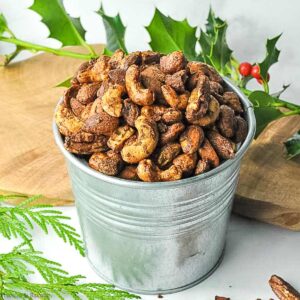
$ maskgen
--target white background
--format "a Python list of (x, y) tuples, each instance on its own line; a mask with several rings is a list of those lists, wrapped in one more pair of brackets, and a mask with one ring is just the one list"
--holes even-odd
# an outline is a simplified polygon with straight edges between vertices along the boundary
[[(213, 300), (216, 294), (227, 296), (234, 300), (254, 300), (258, 298), (265, 300), (274, 297), (268, 286), (267, 281), (272, 274), (276, 273), (284, 277), (300, 289), (300, 234), (288, 231), (237, 217), (232, 217), (228, 235), (227, 247), (225, 257), (219, 269), (206, 281), (191, 289), (177, 294), (164, 296), (164, 299), (177, 300)], [(267, 38), (284, 32), (278, 46), (282, 51), (279, 63), (271, 69), (271, 84), (273, 92), (281, 88), (282, 83), (292, 83), (292, 87), (284, 94), (286, 99), (300, 104), (300, 57), (299, 53), (300, 23), (300, 0), (294, 0), (284, 1), (280, 0), (216, 0), (211, 2), (214, 9), (218, 15), (228, 20), (230, 25), (228, 35), (229, 44), (238, 59), (253, 62), (262, 60), (265, 50), (264, 45)], [(186, 17), (192, 25), (204, 25), (210, 1), (206, 0), (121, 0), (108, 0), (103, 2), (104, 8), (107, 14), (114, 15), (119, 12), (124, 23), (127, 27), (126, 38), (126, 45), (130, 51), (148, 48), (149, 37), (144, 27), (149, 23), (156, 5), (164, 13), (170, 15), (174, 18), (180, 20)], [(42, 44), (58, 47), (60, 42), (47, 38), (49, 33), (47, 27), (41, 23), (38, 15), (26, 8), (32, 4), (32, 0), (0, 0), (0, 9), (5, 15), (11, 28), (19, 38)], [(45, 252), (46, 256), (62, 263), (64, 268), (74, 274), (85, 274), (89, 281), (100, 281), (99, 277), (91, 270), (86, 260), (82, 258), (72, 249), (59, 240), (52, 234), (46, 238), (38, 229), (34, 232), (36, 247)], [(81, 22), (87, 31), (86, 38), (88, 42), (93, 43), (105, 42), (105, 32), (100, 18), (95, 12), (99, 7), (99, 0), (64, 0), (65, 6), (73, 17), (81, 17)], [(72, 224), (79, 229), (78, 221), (75, 208), (63, 208), (62, 210), (72, 217)], [(12, 46), (0, 42), (0, 54), (13, 50)], [(12, 247), (12, 242), (1, 241), (1, 252), (8, 251)], [(143, 299), (157, 299), (157, 296), (144, 296)]]

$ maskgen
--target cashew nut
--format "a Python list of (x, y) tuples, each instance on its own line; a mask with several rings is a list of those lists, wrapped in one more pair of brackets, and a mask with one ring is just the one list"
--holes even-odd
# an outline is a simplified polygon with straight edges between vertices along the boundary
[(134, 103), (128, 99), (127, 99), (123, 101), (123, 104), (122, 115), (127, 124), (133, 127), (136, 119), (137, 119), (140, 114), (140, 110), (139, 106)]
[(189, 93), (187, 91), (184, 93), (180, 95), (178, 95), (172, 87), (167, 85), (164, 85), (161, 87), (163, 95), (166, 101), (172, 108), (181, 110), (185, 110), (187, 106), (189, 97)]
[(137, 181), (140, 180), (137, 174), (137, 166), (133, 165), (128, 165), (120, 172), (119, 177), (124, 179)]
[(142, 64), (146, 65), (157, 64), (160, 62), (161, 54), (157, 52), (153, 52), (153, 51), (148, 50), (146, 51), (142, 51), (141, 54), (142, 60)]
[(211, 93), (216, 94), (223, 94), (223, 90), (224, 90), (222, 85), (219, 83), (214, 81), (210, 81), (209, 83), (210, 85), (210, 89)]
[(142, 56), (140, 51), (135, 51), (137, 52), (133, 52), (124, 57), (122, 61), (122, 66), (120, 67), (126, 70), (128, 69), (128, 67), (134, 64), (136, 65), (140, 65), (142, 61)]
[(166, 78), (166, 85), (170, 86), (178, 93), (184, 93), (185, 91), (185, 83), (187, 79), (187, 74), (186, 70), (181, 70), (171, 75), (167, 75)]
[(93, 60), (88, 64), (84, 64), (81, 66), (77, 72), (76, 78), (80, 83), (99, 82), (100, 82), (108, 78), (108, 73), (110, 68), (108, 63), (110, 59), (110, 57), (103, 55), (101, 55), (97, 60)]
[(167, 74), (172, 74), (177, 72), (185, 68), (186, 64), (186, 60), (182, 52), (180, 51), (175, 51), (167, 55), (161, 57), (160, 62), (160, 67), (163, 72)]
[(112, 134), (108, 140), (107, 144), (109, 148), (110, 148), (116, 152), (119, 152), (122, 148), (125, 142), (134, 134), (135, 130), (131, 127), (127, 125), (123, 125), (125, 126), (118, 127)]
[(122, 49), (117, 49), (113, 54), (110, 59), (108, 63), (110, 68), (111, 69), (115, 69), (121, 66), (122, 61), (125, 56), (125, 54)]
[(162, 168), (166, 167), (172, 163), (173, 159), (179, 155), (181, 151), (181, 145), (178, 143), (169, 143), (162, 147), (158, 153), (157, 154), (156, 162), (159, 167)]
[(234, 92), (225, 92), (220, 100), (222, 99), (224, 104), (225, 104), (232, 108), (238, 114), (243, 112), (243, 109), (240, 101), (238, 95)]
[(182, 121), (182, 112), (179, 110), (171, 108), (167, 108), (165, 112), (162, 116), (162, 118), (161, 118), (163, 122), (169, 125), (169, 124), (173, 124)]
[(192, 174), (196, 166), (197, 160), (197, 154), (195, 153), (191, 154), (187, 154), (185, 153), (178, 156), (173, 160), (173, 164), (179, 169), (181, 170), (184, 176), (188, 176)]
[(189, 70), (190, 74), (200, 74), (204, 75), (208, 77), (210, 81), (214, 81), (220, 83), (224, 82), (222, 78), (215, 69), (209, 65), (201, 62), (192, 61), (187, 64), (187, 69)]
[(183, 152), (187, 154), (191, 154), (197, 152), (204, 139), (204, 133), (201, 127), (200, 127), (196, 125), (191, 125), (182, 133), (179, 140), (182, 148)]
[(209, 92), (210, 94), (210, 90), (208, 78), (205, 76), (200, 76), (197, 85), (193, 90), (188, 100), (188, 104), (186, 108), (186, 117), (189, 122), (192, 123), (203, 117), (207, 112), (208, 108), (208, 103), (210, 99)]
[(98, 136), (91, 142), (78, 142), (73, 140), (72, 137), (67, 137), (66, 136), (64, 145), (66, 149), (67, 150), (72, 153), (78, 154), (85, 155), (91, 154), (97, 152), (102, 152), (108, 150), (107, 143), (107, 137), (103, 136)]
[(82, 131), (79, 131), (79, 132), (70, 136), (69, 136), (72, 141), (79, 143), (90, 143), (95, 141), (98, 136), (97, 136), (94, 134)]
[(208, 110), (206, 114), (202, 117), (197, 119), (192, 122), (191, 123), (195, 125), (204, 126), (202, 127), (208, 126), (214, 123), (218, 117), (219, 116), (220, 108), (219, 102), (212, 96), (211, 97), (210, 101), (208, 105)]
[(216, 131), (208, 131), (207, 134), (208, 139), (219, 156), (224, 159), (230, 159), (234, 157), (234, 149), (232, 144), (231, 141), (224, 137), (219, 133)]
[(63, 101), (64, 105), (68, 108), (70, 108), (70, 103), (71, 99), (75, 99), (77, 95), (78, 91), (80, 87), (79, 85), (73, 85), (70, 87), (64, 92), (63, 97)]
[(221, 105), (220, 108), (220, 112), (219, 119), (217, 125), (219, 129), (221, 134), (226, 137), (230, 138), (234, 136), (235, 132), (236, 121), (234, 112), (230, 107), (225, 105)]
[(61, 134), (65, 136), (70, 136), (75, 134), (79, 132), (82, 128), (84, 124), (81, 120), (72, 113), (71, 110), (67, 108), (64, 104), (60, 104), (56, 112), (55, 117), (56, 123)]
[(160, 105), (146, 105), (148, 106), (143, 106), (141, 110), (141, 115), (145, 116), (147, 118), (152, 119), (152, 120), (157, 122), (161, 120), (163, 114), (166, 112), (167, 108), (167, 107)]
[(171, 181), (178, 180), (182, 178), (182, 173), (181, 169), (173, 165), (169, 168), (166, 170), (161, 170), (149, 159), (145, 159), (141, 161), (140, 161), (137, 168), (137, 174), (139, 178), (143, 181), (148, 182), (167, 181)]
[(206, 172), (210, 170), (210, 165), (208, 161), (206, 160), (199, 160), (196, 166), (195, 171), (195, 175), (198, 175)]
[(238, 116), (236, 116), (235, 119), (236, 130), (234, 138), (234, 141), (237, 143), (243, 142), (246, 139), (248, 131), (248, 127), (247, 123), (242, 117)]
[(145, 106), (141, 108), (141, 114), (148, 118), (149, 118), (157, 122), (161, 120), (167, 124), (172, 124), (178, 122), (180, 122), (182, 118), (182, 114), (181, 111), (172, 108), (168, 108), (164, 106), (160, 105), (153, 105), (149, 106)]
[(90, 167), (107, 175), (113, 176), (118, 174), (121, 170), (123, 166), (123, 162), (120, 154), (116, 153), (111, 150), (107, 152), (94, 153), (90, 158), (89, 161), (89, 165)]
[(161, 87), (164, 83), (165, 79), (165, 74), (159, 69), (159, 65), (151, 65), (144, 68), (141, 72), (141, 81), (143, 85), (155, 94), (156, 99), (163, 99), (163, 97)]
[(69, 102), (69, 105), (74, 115), (80, 118), (86, 106), (84, 105), (75, 98), (71, 98)]
[(126, 72), (125, 79), (126, 88), (129, 96), (131, 100), (135, 103), (139, 105), (151, 105), (154, 101), (155, 100), (154, 93), (148, 89), (143, 88), (142, 85), (139, 80), (139, 70), (138, 66), (134, 65), (131, 65), (127, 70)]
[(85, 105), (95, 100), (96, 98), (97, 92), (101, 85), (101, 84), (97, 82), (98, 83), (83, 84), (79, 90), (78, 91), (76, 98), (78, 101), (84, 105)]
[(160, 145), (164, 145), (171, 142), (175, 141), (182, 132), (184, 131), (185, 127), (183, 123), (179, 122), (180, 123), (175, 123), (167, 127), (165, 132), (163, 132), (160, 136), (160, 140), (159, 138)]
[(94, 103), (92, 101), (91, 103), (87, 104), (81, 112), (80, 115), (80, 119), (84, 121), (85, 122), (91, 115), (91, 111), (93, 107)]
[(104, 94), (101, 101), (103, 109), (103, 110), (111, 116), (116, 117), (120, 117), (122, 112), (123, 103), (122, 98), (121, 98), (124, 93), (124, 87), (121, 85), (115, 84), (110, 86), (109, 86), (107, 90)]
[(108, 75), (111, 81), (112, 82), (116, 84), (125, 85), (125, 78), (126, 70), (124, 69), (113, 69), (108, 72)]
[(219, 166), (220, 162), (220, 160), (216, 152), (207, 138), (205, 138), (203, 144), (199, 149), (198, 152), (202, 160), (203, 161), (207, 161), (212, 167), (216, 167)]
[(135, 122), (135, 126), (138, 132), (138, 134), (136, 138), (128, 140), (121, 151), (121, 154), (124, 161), (128, 163), (137, 163), (143, 159), (149, 157), (155, 149), (157, 145), (159, 136), (156, 123), (153, 121), (148, 119), (143, 116), (139, 116)]
[(111, 116), (104, 111), (101, 104), (101, 101), (98, 97), (93, 104), (91, 108), (90, 115), (86, 120), (84, 125), (83, 128), (84, 131), (96, 134), (97, 135), (102, 135), (110, 136), (117, 127), (118, 127), (119, 123), (119, 118), (118, 118)]

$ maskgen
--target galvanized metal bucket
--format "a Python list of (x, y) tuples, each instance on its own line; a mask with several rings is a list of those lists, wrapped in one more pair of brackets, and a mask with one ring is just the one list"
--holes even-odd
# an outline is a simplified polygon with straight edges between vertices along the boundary
[(192, 286), (203, 280), (213, 272), (220, 262), (224, 249), (227, 227), (234, 195), (238, 179), (240, 161), (252, 141), (255, 131), (255, 119), (252, 106), (242, 93), (226, 80), (229, 87), (239, 95), (244, 107), (249, 129), (248, 136), (236, 154), (235, 158), (225, 162), (218, 167), (204, 174), (173, 182), (149, 183), (130, 181), (104, 175), (90, 168), (85, 161), (68, 152), (64, 148), (62, 138), (55, 124), (53, 126), (55, 141), (66, 159), (84, 239), (88, 259), (96, 272), (103, 278), (121, 288), (134, 292), (147, 294), (170, 293), (182, 290)]

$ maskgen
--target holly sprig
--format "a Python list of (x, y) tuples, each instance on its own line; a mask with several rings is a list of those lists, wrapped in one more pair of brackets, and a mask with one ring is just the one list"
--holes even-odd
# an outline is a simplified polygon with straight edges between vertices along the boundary
[[(257, 122), (256, 137), (273, 121), (282, 117), (300, 114), (300, 106), (281, 98), (282, 93), (287, 89), (289, 85), (284, 85), (282, 90), (271, 95), (269, 84), (271, 66), (277, 62), (281, 51), (276, 46), (281, 34), (266, 41), (266, 53), (264, 59), (260, 62), (252, 64), (248, 63), (248, 72), (241, 71), (244, 63), (240, 63), (234, 55), (233, 51), (228, 45), (226, 36), (228, 27), (227, 22), (216, 16), (210, 8), (205, 27), (200, 29), (200, 37), (196, 34), (197, 28), (190, 25), (187, 20), (177, 21), (156, 9), (150, 24), (146, 27), (151, 39), (149, 45), (152, 50), (167, 54), (176, 50), (181, 50), (189, 60), (196, 60), (205, 62), (213, 66), (223, 75), (231, 79), (248, 97), (253, 104)], [(28, 50), (33, 52), (44, 51), (59, 55), (89, 60), (98, 56), (93, 48), (85, 42), (85, 32), (79, 19), (74, 19), (69, 16), (60, 0), (35, 0), (30, 9), (41, 15), (42, 20), (49, 29), (51, 37), (60, 41), (62, 46), (81, 45), (86, 49), (86, 53), (79, 53), (63, 49), (56, 49), (35, 44), (18, 39), (9, 28), (4, 16), (0, 14), (0, 41), (16, 44), (16, 50), (12, 53), (5, 56), (4, 64), (9, 64), (22, 50)], [(104, 54), (111, 55), (114, 50), (121, 49), (127, 54), (125, 42), (126, 29), (119, 15), (113, 16), (107, 16), (102, 6), (98, 12), (103, 21), (106, 31), (107, 42)], [(248, 83), (255, 78), (263, 89), (249, 90)], [(68, 79), (57, 85), (66, 87), (71, 83)], [(198, 44), (202, 50), (196, 51)]]
[(288, 159), (292, 159), (294, 157), (298, 155), (300, 155), (300, 129), (298, 132), (294, 134), (291, 138), (286, 141), (285, 144), (288, 154)]
[[(18, 238), (22, 240), (21, 244), (15, 247), (9, 253), (0, 253), (0, 299), (24, 299), (28, 300), (41, 299), (51, 299), (55, 296), (59, 299), (64, 299), (68, 296), (75, 300), (86, 299), (94, 300), (95, 299), (123, 300), (128, 299), (140, 299), (140, 297), (114, 288), (114, 285), (94, 283), (83, 283), (80, 281), (86, 277), (79, 275), (72, 276), (62, 269), (61, 264), (43, 257), (43, 253), (34, 249), (32, 239), (31, 230), (34, 224), (41, 229), (47, 234), (49, 227), (53, 229), (57, 236), (70, 244), (84, 256), (84, 252), (83, 243), (75, 229), (66, 223), (70, 218), (49, 206), (34, 205), (34, 203), (40, 196), (29, 197), (20, 195), (0, 195), (0, 228), (0, 236), (7, 239)], [(15, 198), (24, 200), (18, 205), (13, 207), (9, 206), (3, 206), (3, 202)], [(40, 275), (44, 282), (42, 283), (35, 283), (30, 280), (30, 276), (36, 273)]]

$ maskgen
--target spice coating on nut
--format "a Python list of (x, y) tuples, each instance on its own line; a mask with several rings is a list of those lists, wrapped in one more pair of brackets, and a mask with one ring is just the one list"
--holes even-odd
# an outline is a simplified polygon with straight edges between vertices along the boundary
[(192, 154), (196, 152), (198, 152), (197, 151), (201, 145), (204, 139), (204, 133), (201, 127), (195, 125), (191, 125), (182, 133), (179, 140), (182, 148), (183, 152), (187, 154)]

